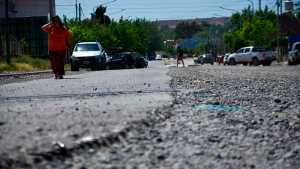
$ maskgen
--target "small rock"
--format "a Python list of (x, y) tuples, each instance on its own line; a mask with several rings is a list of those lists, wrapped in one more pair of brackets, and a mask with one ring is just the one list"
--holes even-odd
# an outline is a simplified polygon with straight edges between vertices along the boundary
[(156, 141), (157, 143), (161, 143), (163, 141), (162, 138), (158, 138)]
[(2, 126), (6, 124), (5, 122), (1, 121), (0, 122), (0, 126)]
[(276, 103), (281, 103), (281, 100), (277, 98), (273, 101)]
[(42, 132), (43, 130), (44, 129), (40, 127), (35, 130), (38, 132)]
[(77, 111), (79, 111), (79, 108), (77, 107), (74, 109)]
[(91, 142), (97, 140), (92, 136), (86, 136), (82, 138), (77, 141), (77, 143), (80, 143), (78, 144), (83, 143)]
[(221, 142), (222, 138), (221, 138), (218, 136), (212, 136), (208, 138), (208, 141), (211, 142), (216, 143), (217, 141), (217, 143)]
[(42, 161), (42, 159), (38, 157), (35, 157), (33, 160), (34, 163), (37, 164), (41, 163)]
[(77, 134), (73, 134), (70, 136), (76, 139), (80, 138), (79, 137), (79, 135)]
[(165, 155), (161, 155), (157, 156), (157, 159), (161, 161), (166, 159)]
[(78, 169), (89, 169), (87, 167), (83, 166), (82, 166)]
[(251, 169), (255, 169), (257, 167), (253, 164), (251, 164), (250, 167)]
[(223, 159), (223, 157), (219, 154), (215, 157), (218, 159)]
[(294, 158), (298, 155), (299, 155), (299, 151), (296, 150), (294, 151), (289, 152), (283, 157), (287, 159)]

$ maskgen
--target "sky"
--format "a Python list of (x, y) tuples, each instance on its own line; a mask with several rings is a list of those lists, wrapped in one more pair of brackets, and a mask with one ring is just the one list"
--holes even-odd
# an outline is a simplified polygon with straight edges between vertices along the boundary
[[(148, 20), (160, 20), (183, 19), (203, 18), (214, 17), (231, 16), (231, 14), (237, 11), (240, 11), (246, 7), (253, 4), (255, 9), (258, 9), (258, 0), (180, 0), (182, 1), (176, 0), (77, 0), (81, 4), (83, 11), (83, 18), (89, 18), (91, 13), (95, 11), (96, 7), (102, 4), (108, 8), (106, 14), (114, 20), (118, 20), (122, 17), (128, 19), (144, 18)], [(59, 16), (65, 15), (69, 18), (75, 18), (75, 6), (76, 0), (60, 0), (56, 0), (56, 11)], [(267, 6), (271, 9), (276, 10), (276, 0), (262, 0), (262, 7)]]

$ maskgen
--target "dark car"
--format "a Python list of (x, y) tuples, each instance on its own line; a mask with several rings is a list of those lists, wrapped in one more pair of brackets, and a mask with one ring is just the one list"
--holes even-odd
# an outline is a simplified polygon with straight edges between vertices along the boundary
[(135, 67), (138, 68), (144, 68), (148, 67), (148, 60), (144, 57), (146, 56), (141, 55), (141, 54), (136, 52), (132, 52), (131, 55), (132, 55), (135, 62)]
[(210, 54), (202, 54), (204, 55), (200, 55), (196, 60), (193, 61), (197, 64), (202, 64), (209, 63), (213, 65), (214, 63), (214, 57)]
[(109, 53), (109, 55), (111, 58), (109, 65), (110, 65), (110, 68), (144, 68), (148, 66), (148, 62), (144, 56), (136, 52), (117, 52), (119, 53), (113, 52), (115, 53)]

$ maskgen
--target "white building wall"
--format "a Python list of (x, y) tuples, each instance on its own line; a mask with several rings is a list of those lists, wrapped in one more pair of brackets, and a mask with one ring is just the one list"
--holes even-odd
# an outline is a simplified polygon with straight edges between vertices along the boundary
[(41, 16), (48, 16), (49, 10), (49, 0), (16, 0), (16, 7), (15, 9), (17, 12), (15, 16), (16, 17), (24, 17)]

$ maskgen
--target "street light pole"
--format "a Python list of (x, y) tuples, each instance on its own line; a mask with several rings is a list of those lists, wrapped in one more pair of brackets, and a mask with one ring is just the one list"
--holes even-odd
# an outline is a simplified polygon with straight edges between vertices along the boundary
[(10, 37), (9, 39), (10, 29), (9, 14), (8, 7), (9, 9), (8, 0), (5, 0), (5, 15), (6, 31), (6, 37), (5, 35), (6, 39), (6, 60), (7, 64), (11, 64), (10, 53)]

